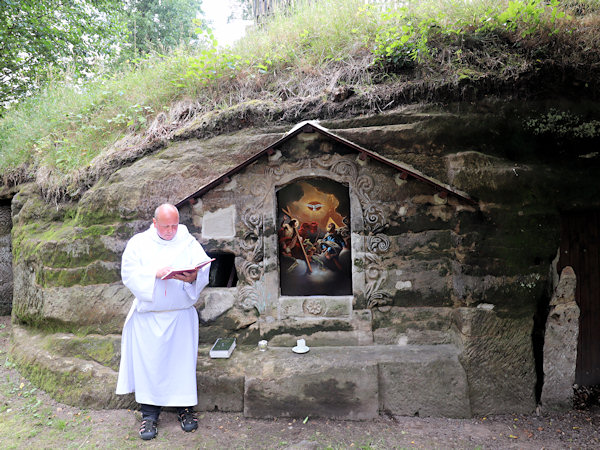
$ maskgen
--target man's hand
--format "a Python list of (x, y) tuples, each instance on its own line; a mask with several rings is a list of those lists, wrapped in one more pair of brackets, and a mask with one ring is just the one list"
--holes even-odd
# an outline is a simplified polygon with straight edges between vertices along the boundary
[(197, 276), (197, 270), (193, 271), (187, 272), (185, 272), (182, 274), (177, 274), (173, 276), (173, 279), (175, 279), (189, 283), (193, 283), (196, 280)]
[(168, 266), (160, 269), (156, 272), (156, 278), (161, 279), (170, 272), (173, 268)]
[[(175, 274), (169, 279), (174, 279), (190, 283), (192, 283), (196, 280), (197, 276), (197, 269), (192, 271), (185, 272), (181, 274)], [(172, 267), (168, 266), (158, 270), (156, 273), (156, 278), (162, 279), (166, 275), (171, 271), (174, 270)]]

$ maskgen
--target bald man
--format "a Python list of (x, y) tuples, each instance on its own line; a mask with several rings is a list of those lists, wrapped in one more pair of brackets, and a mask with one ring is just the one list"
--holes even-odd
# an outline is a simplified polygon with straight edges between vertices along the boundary
[(169, 279), (161, 279), (171, 270), (193, 267), (209, 259), (199, 243), (179, 221), (179, 212), (173, 204), (163, 204), (156, 209), (151, 226), (145, 231), (134, 235), (128, 242), (122, 257), (121, 275), (124, 284), (133, 294), (135, 298), (124, 324), (121, 345), (121, 359), (116, 394), (124, 394), (135, 392), (136, 401), (141, 404), (142, 420), (139, 433), (143, 440), (153, 439), (158, 433), (157, 423), (162, 407), (176, 407), (183, 431), (195, 431), (198, 425), (193, 408), (197, 403), (196, 369), (198, 346), (198, 316), (194, 306), (202, 290), (208, 283), (210, 263), (199, 269), (176, 275)]

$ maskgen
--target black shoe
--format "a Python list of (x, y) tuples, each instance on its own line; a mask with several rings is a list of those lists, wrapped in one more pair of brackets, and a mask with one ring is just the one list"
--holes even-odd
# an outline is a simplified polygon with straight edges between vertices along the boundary
[(182, 429), (187, 432), (191, 432), (195, 431), (198, 427), (198, 421), (194, 413), (193, 409), (188, 407), (180, 410), (178, 414), (178, 419), (180, 422)]
[(157, 424), (155, 420), (151, 419), (143, 419), (140, 427), (139, 434), (142, 440), (149, 440), (155, 438), (157, 434)]

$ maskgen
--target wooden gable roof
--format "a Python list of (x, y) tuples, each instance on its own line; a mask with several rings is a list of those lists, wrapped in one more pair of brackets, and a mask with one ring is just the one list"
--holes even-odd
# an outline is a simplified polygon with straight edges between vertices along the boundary
[(401, 172), (405, 178), (412, 178), (428, 184), (434, 187), (442, 197), (449, 195), (454, 196), (467, 202), (472, 205), (477, 205), (477, 201), (466, 193), (426, 175), (411, 166), (391, 160), (361, 146), (332, 132), (315, 121), (304, 121), (299, 123), (277, 141), (258, 152), (240, 164), (201, 187), (200, 189), (178, 202), (176, 206), (182, 206), (187, 202), (197, 198), (224, 182), (228, 182), (231, 177), (264, 156), (271, 155), (279, 146), (295, 137), (301, 133), (312, 133), (317, 132), (355, 151), (361, 155), (361, 158), (371, 158), (395, 169)]

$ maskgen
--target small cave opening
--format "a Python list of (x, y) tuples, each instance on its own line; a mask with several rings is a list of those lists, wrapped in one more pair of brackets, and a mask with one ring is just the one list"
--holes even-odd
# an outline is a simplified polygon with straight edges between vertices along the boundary
[(208, 256), (216, 259), (211, 263), (208, 287), (234, 287), (237, 285), (238, 279), (237, 273), (235, 267), (235, 256), (233, 253), (217, 252), (207, 252)]

